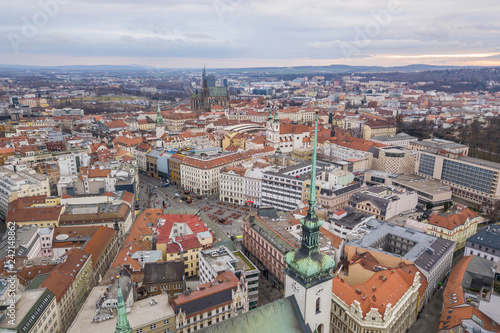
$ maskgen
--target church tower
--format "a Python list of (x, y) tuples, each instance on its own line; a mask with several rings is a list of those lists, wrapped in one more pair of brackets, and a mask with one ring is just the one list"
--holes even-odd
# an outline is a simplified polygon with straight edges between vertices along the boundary
[[(165, 128), (164, 121), (161, 114), (160, 106), (158, 104), (157, 112), (157, 116), (155, 121), (156, 125), (156, 137), (158, 140), (161, 139), (161, 138), (165, 132)], [(157, 146), (160, 146), (158, 143)]]
[(290, 252), (285, 255), (285, 261), (289, 267), (285, 270), (285, 297), (294, 295), (306, 323), (310, 326), (311, 330), (317, 330), (318, 333), (330, 333), (330, 328), (331, 296), (332, 292), (332, 281), (333, 275), (332, 270), (335, 266), (335, 261), (329, 256), (323, 253), (319, 249), (319, 240), (320, 228), (323, 223), (316, 215), (315, 209), (316, 203), (315, 197), (316, 193), (316, 165), (317, 143), (318, 112), (316, 113), (310, 191), (309, 208), (306, 217), (300, 220), (302, 227), (302, 232), (301, 245), (300, 249)]
[(118, 281), (117, 302), (117, 322), (115, 330), (115, 333), (132, 333), (132, 329), (127, 318), (125, 302), (124, 300), (120, 283), (120, 275), (117, 275), (116, 277)]
[(280, 125), (278, 115), (278, 108), (276, 105), (274, 108), (275, 112), (274, 121), (273, 118), (272, 112), (273, 108), (269, 106), (269, 110), (268, 119), (266, 125), (266, 139), (270, 142), (272, 147), (276, 149), (280, 148)]

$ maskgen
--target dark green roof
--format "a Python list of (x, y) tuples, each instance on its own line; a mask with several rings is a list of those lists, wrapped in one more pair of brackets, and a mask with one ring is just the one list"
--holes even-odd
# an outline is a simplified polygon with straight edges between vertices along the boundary
[(316, 249), (309, 251), (305, 247), (301, 247), (300, 249), (290, 252), (285, 255), (285, 261), (288, 266), (287, 273), (307, 288), (322, 282), (333, 277), (331, 270), (335, 267), (335, 263), (334, 259), (327, 255)]
[(45, 273), (47, 274), (40, 274), (35, 277), (29, 284), (26, 288), (26, 290), (31, 290), (38, 289), (40, 286), (45, 280), (49, 275), (49, 273)]
[(55, 295), (47, 289), (45, 290), (20, 322), (18, 326), (18, 332), (22, 333), (29, 332), (40, 316), (50, 304)]
[(210, 97), (221, 96), (227, 96), (227, 87), (208, 87), (209, 91), (209, 95)]
[(301, 313), (296, 301), (295, 296), (289, 296), (289, 297), (275, 301), (229, 319), (217, 324), (198, 331), (205, 333), (226, 333), (230, 332), (247, 333), (282, 333), (310, 333), (311, 329), (304, 321)]

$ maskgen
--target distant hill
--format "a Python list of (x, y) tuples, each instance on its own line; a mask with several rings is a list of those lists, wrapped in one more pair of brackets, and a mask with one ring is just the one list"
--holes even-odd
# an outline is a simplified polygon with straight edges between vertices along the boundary
[[(467, 67), (451, 66), (438, 66), (422, 64), (413, 64), (413, 65), (389, 67), (375, 66), (358, 66), (340, 65), (318, 66), (271, 67), (228, 68), (210, 68), (210, 72), (225, 73), (273, 74), (298, 74), (305, 73), (312, 74), (317, 73), (318, 75), (322, 74), (362, 73), (415, 72), (437, 70), (446, 70), (470, 68), (482, 68), (471, 66)], [(32, 71), (41, 72), (134, 72), (148, 72), (158, 70), (170, 72), (191, 71), (198, 71), (201, 69), (195, 68), (178, 69), (170, 68), (158, 68), (149, 66), (137, 65), (81, 65), (59, 66), (41, 66), (19, 65), (4, 65), (0, 64), (0, 72), (7, 74), (20, 74)]]
[(255, 73), (284, 74), (315, 73), (322, 74), (356, 73), (399, 72), (413, 72), (435, 70), (445, 70), (469, 68), (475, 68), (472, 66), (467, 67), (451, 66), (440, 66), (421, 64), (411, 64), (413, 65), (391, 67), (375, 66), (358, 66), (340, 65), (318, 66), (306, 66), (284, 67), (272, 67), (238, 68), (232, 68), (210, 69), (211, 72), (228, 73), (228, 72)]

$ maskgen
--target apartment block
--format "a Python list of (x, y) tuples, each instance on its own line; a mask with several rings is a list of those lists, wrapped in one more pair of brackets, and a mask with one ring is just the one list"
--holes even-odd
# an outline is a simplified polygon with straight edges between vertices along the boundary
[(474, 255), (486, 259), (491, 260), (498, 263), (500, 260), (500, 225), (491, 225), (484, 228), (475, 234), (469, 237), (466, 241), (464, 256)]
[(18, 198), (30, 196), (34, 196), (43, 195), (50, 196), (50, 186), (48, 177), (44, 175), (40, 174), (33, 170), (27, 170), (14, 172), (4, 166), (0, 166), (0, 218), (5, 219), (8, 210), (8, 206), (10, 202)]
[[(133, 333), (163, 333), (176, 332), (174, 312), (169, 302), (169, 295), (161, 293), (152, 297), (136, 301), (134, 298), (133, 284), (130, 277), (124, 273), (120, 278), (122, 293), (125, 304), (127, 318)], [(113, 277), (111, 281), (106, 281), (92, 289), (87, 299), (81, 308), (73, 323), (67, 333), (108, 332), (115, 332), (117, 323), (118, 291), (118, 286), (117, 279)]]
[(455, 242), (455, 251), (457, 251), (464, 248), (467, 239), (475, 234), (477, 230), (477, 226), (481, 220), (478, 214), (468, 208), (456, 205), (447, 211), (443, 212), (435, 211), (430, 215), (427, 226), (427, 234), (450, 240)]
[(402, 262), (409, 265), (414, 264), (426, 279), (428, 285), (422, 302), (427, 302), (430, 298), (435, 290), (451, 270), (452, 261), (454, 250), (454, 242), (448, 240), (425, 234), (409, 228), (401, 227), (371, 218), (358, 225), (347, 235), (351, 240), (344, 247), (345, 256), (348, 261), (352, 261), (354, 256), (369, 252), (379, 262), (381, 266), (388, 268), (395, 268)]
[(277, 172), (265, 172), (262, 181), (262, 195), (261, 206), (271, 206), (284, 211), (290, 211), (296, 209), (302, 202), (302, 191), (304, 183), (310, 177), (310, 173), (312, 169), (312, 164), (309, 162), (304, 162), (299, 164), (282, 169)]
[(244, 182), (244, 177), (246, 172), (246, 168), (234, 167), (226, 167), (221, 170), (220, 177), (220, 181), (219, 200), (227, 202), (242, 205), (245, 203)]
[(382, 333), (405, 332), (412, 326), (416, 319), (419, 302), (418, 298), (420, 285), (419, 272), (409, 273), (397, 268), (376, 274), (363, 284), (350, 286), (345, 282), (343, 278), (338, 276), (333, 279), (332, 291), (331, 326), (334, 332), (345, 332), (349, 333), (364, 332), (377, 332)]
[(60, 263), (50, 273), (41, 284), (39, 288), (46, 288), (52, 292), (56, 298), (58, 312), (60, 321), (59, 325), (62, 331), (67, 331), (93, 286), (93, 281), (92, 262), (90, 254), (84, 251), (77, 249), (72, 249), (60, 258)]
[(220, 188), (220, 172), (224, 167), (236, 165), (252, 158), (255, 152), (249, 151), (245, 152), (241, 152), (217, 155), (213, 156), (188, 156), (182, 159), (180, 163), (181, 183), (182, 187), (195, 193), (207, 196), (218, 193)]
[(250, 310), (257, 307), (258, 297), (258, 281), (260, 272), (250, 261), (244, 254), (238, 251), (230, 252), (225, 246), (221, 246), (201, 251), (200, 260), (200, 283), (207, 283), (215, 280), (216, 277), (223, 272), (228, 271), (232, 271), (238, 278), (244, 275), (248, 285), (249, 308)]
[(245, 278), (238, 279), (233, 272), (227, 271), (218, 275), (215, 280), (198, 286), (197, 289), (185, 295), (180, 295), (171, 300), (172, 309), (174, 309), (176, 321), (176, 332), (181, 333), (193, 332), (199, 329), (202, 329), (249, 311), (249, 305), (247, 288)]
[(416, 208), (418, 201), (418, 197), (416, 193), (400, 188), (394, 188), (383, 186), (376, 186), (357, 192), (349, 198), (349, 206), (361, 212), (373, 215), (378, 219), (383, 220), (387, 220), (404, 212), (407, 212)]
[(48, 289), (44, 288), (43, 289), (27, 290), (19, 294), (19, 298), (15, 304), (15, 318), (13, 323), (10, 323), (11, 318), (3, 316), (3, 320), (0, 323), (0, 331), (7, 333), (11, 332), (14, 333), (20, 332), (27, 333), (44, 332), (51, 333), (56, 333), (60, 332), (58, 313), (56, 303), (56, 297)]

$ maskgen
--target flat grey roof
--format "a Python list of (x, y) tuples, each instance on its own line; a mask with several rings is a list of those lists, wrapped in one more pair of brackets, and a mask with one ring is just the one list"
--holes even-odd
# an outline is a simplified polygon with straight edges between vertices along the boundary
[(485, 166), (499, 170), (500, 170), (500, 163), (498, 163), (486, 160), (475, 158), (467, 156), (463, 156), (463, 157), (458, 158), (458, 160), (465, 161), (471, 163), (477, 164), (483, 166)]
[(420, 141), (416, 142), (416, 144), (429, 147), (432, 148), (442, 149), (446, 148), (448, 149), (461, 148), (466, 148), (469, 146), (461, 144), (452, 141), (440, 139), (428, 139), (430, 140)]
[(433, 179), (429, 179), (424, 177), (413, 174), (403, 174), (395, 177), (394, 176), (393, 183), (396, 182), (401, 185), (423, 192), (429, 193), (431, 194), (447, 192), (451, 192), (451, 187), (442, 183), (438, 180)]
[[(400, 258), (411, 261), (415, 263), (420, 268), (427, 271), (431, 270), (443, 256), (443, 251), (454, 250), (454, 242), (428, 235), (410, 228), (402, 227), (375, 219), (367, 221), (368, 231), (362, 238), (350, 241), (347, 245), (352, 245), (390, 255), (394, 255), (393, 253), (387, 252), (379, 248), (373, 248), (372, 244), (389, 235), (399, 237), (410, 240), (416, 243), (408, 252)], [(430, 248), (433, 250), (428, 250)]]
[(409, 135), (405, 133), (402, 132), (392, 136), (388, 135), (384, 135), (380, 136), (372, 137), (371, 140), (386, 141), (391, 141), (408, 140), (413, 139), (417, 140), (417, 138)]
[(483, 245), (492, 249), (500, 250), (500, 225), (496, 224), (496, 225), (487, 226), (480, 231), (475, 234), (467, 239), (467, 242), (472, 242), (478, 244)]

